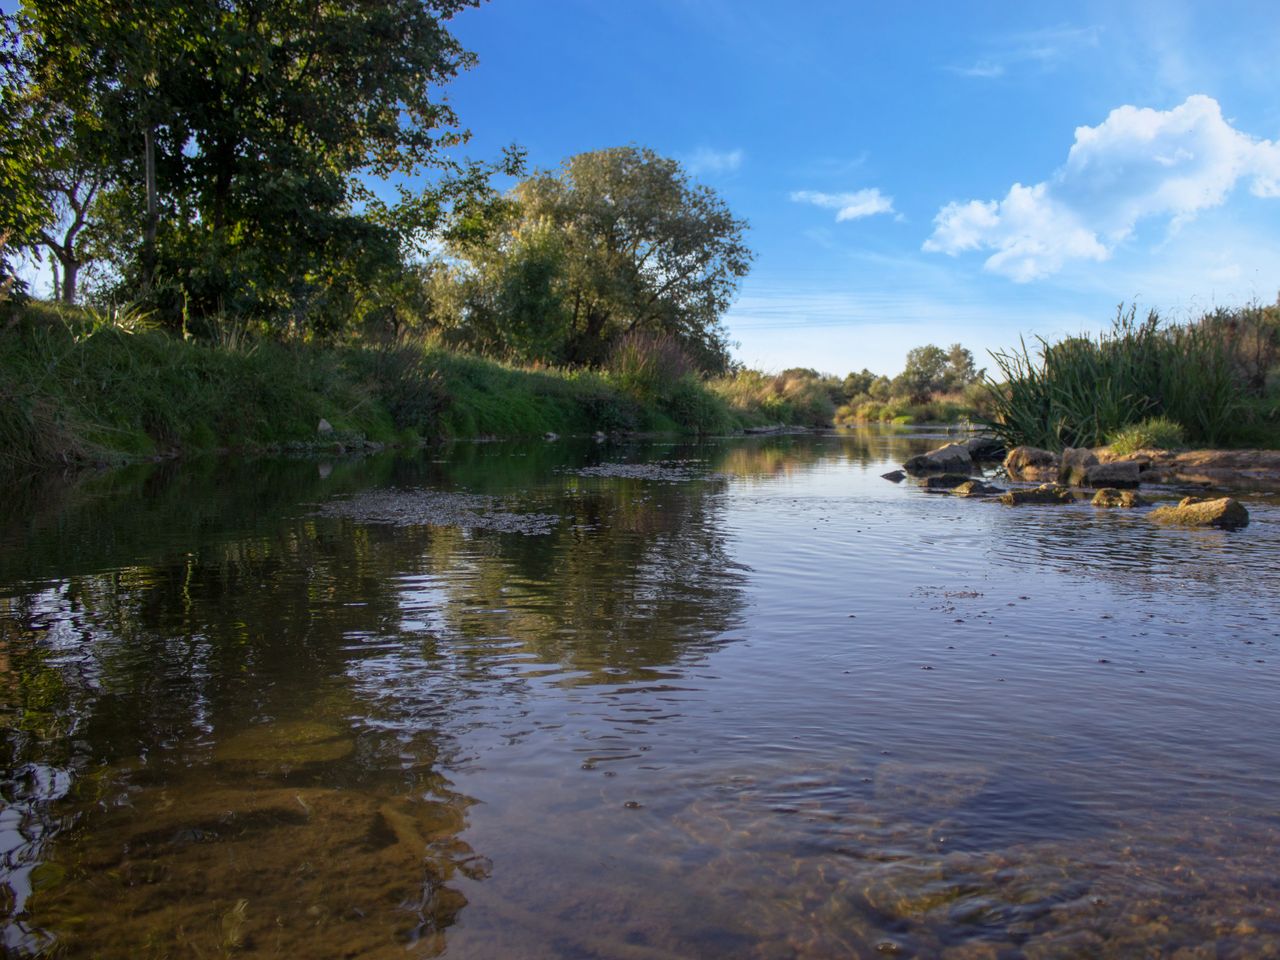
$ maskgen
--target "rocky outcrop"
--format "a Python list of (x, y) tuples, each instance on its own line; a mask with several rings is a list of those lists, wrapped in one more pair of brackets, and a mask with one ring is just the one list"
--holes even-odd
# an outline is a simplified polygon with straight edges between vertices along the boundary
[(937, 472), (966, 472), (972, 469), (973, 461), (966, 446), (960, 443), (949, 443), (930, 452), (912, 457), (903, 464), (903, 468), (908, 474), (918, 475)]
[(1125, 455), (1114, 454), (1109, 448), (1100, 448), (1097, 452), (1100, 462), (1132, 462), (1138, 465), (1143, 482), (1234, 483), (1238, 484), (1261, 483), (1272, 483), (1280, 480), (1280, 450), (1214, 450), (1210, 449), (1177, 451), (1159, 450), (1141, 450)]
[(1092, 505), (1101, 508), (1135, 508), (1147, 505), (1147, 501), (1134, 491), (1130, 489), (1108, 488), (1099, 489), (1092, 499)]
[(1074, 502), (1074, 498), (1069, 489), (1054, 483), (1047, 483), (1033, 489), (1018, 489), (1005, 492), (999, 499), (1002, 504), (1013, 506), (1034, 504), (1043, 505), (1057, 505), (1070, 504)]
[(994, 496), (1004, 493), (1003, 489), (986, 483), (980, 480), (969, 480), (952, 489), (953, 495), (969, 498), (974, 497), (987, 497)]
[(1050, 451), (1028, 446), (1018, 446), (1009, 451), (1003, 462), (1003, 466), (1010, 477), (1014, 479), (1031, 480), (1056, 480), (1059, 468), (1059, 457)]
[(926, 477), (923, 482), (924, 489), (934, 492), (950, 491), (970, 481), (970, 477), (966, 474), (934, 474)]
[(1186, 497), (1176, 506), (1159, 507), (1147, 515), (1153, 522), (1169, 525), (1234, 529), (1246, 526), (1250, 520), (1247, 509), (1234, 498), (1228, 497), (1213, 499)]

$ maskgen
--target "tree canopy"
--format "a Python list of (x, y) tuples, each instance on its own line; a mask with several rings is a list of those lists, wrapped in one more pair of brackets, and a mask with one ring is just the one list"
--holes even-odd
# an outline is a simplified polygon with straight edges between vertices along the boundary
[[(444, 27), (450, 16), (480, 0), (389, 0), (319, 5), (299, 0), (157, 0), (141, 5), (115, 0), (24, 0), (13, 31), (21, 34), (24, 77), (6, 67), (5, 98), (41, 99), (68, 114), (76, 159), (101, 174), (105, 185), (94, 213), (104, 234), (99, 253), (108, 257), (125, 286), (145, 287), (154, 279), (180, 286), (186, 309), (200, 313), (227, 311), (285, 323), (304, 314), (320, 325), (359, 312), (355, 299), (402, 266), (401, 251), (436, 226), (451, 197), (477, 186), (488, 170), (451, 159), (446, 150), (466, 139), (452, 110), (435, 91), (474, 60)], [(429, 168), (439, 172), (437, 187), (426, 191), (374, 186), (380, 179), (413, 177)], [(27, 157), (13, 175), (36, 194), (41, 190)], [(43, 221), (52, 220), (53, 202), (44, 177)]]
[(745, 226), (710, 187), (692, 182), (678, 162), (634, 145), (580, 154), (566, 160), (557, 170), (540, 172), (518, 184), (504, 203), (489, 208), (473, 220), (474, 231), (455, 235), (452, 250), (469, 263), (472, 276), (488, 278), (479, 285), (491, 295), (484, 301), (472, 294), (468, 321), (488, 330), (490, 339), (527, 359), (576, 364), (603, 363), (611, 346), (630, 333), (670, 337), (705, 371), (727, 368), (729, 343), (721, 320), (753, 258), (744, 241)]

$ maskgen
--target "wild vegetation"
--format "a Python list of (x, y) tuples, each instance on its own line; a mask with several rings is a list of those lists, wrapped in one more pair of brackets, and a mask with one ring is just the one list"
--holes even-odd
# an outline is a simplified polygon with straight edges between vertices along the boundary
[(1066, 446), (1099, 446), (1113, 441), (1128, 449), (1186, 443), (1197, 445), (1280, 445), (1280, 303), (1272, 306), (1252, 305), (1236, 309), (1218, 308), (1186, 324), (1164, 324), (1154, 310), (1140, 321), (1134, 307), (1119, 310), (1112, 329), (1098, 337), (1072, 337), (1053, 344), (1040, 339), (1034, 356), (1027, 346), (993, 355), (1001, 378), (987, 385), (993, 412), (988, 422), (1006, 441), (1056, 449)]

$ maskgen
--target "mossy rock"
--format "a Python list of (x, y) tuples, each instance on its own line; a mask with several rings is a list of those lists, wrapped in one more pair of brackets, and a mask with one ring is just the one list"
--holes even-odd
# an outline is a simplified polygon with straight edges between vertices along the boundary
[(1186, 497), (1176, 506), (1159, 507), (1148, 515), (1153, 522), (1168, 525), (1196, 527), (1212, 527), (1224, 529), (1239, 529), (1250, 523), (1247, 509), (1234, 498), (1228, 497), (1213, 499)]
[(1000, 502), (1006, 505), (1014, 506), (1030, 504), (1041, 505), (1062, 505), (1074, 503), (1074, 497), (1068, 489), (1056, 484), (1047, 483), (1033, 489), (1022, 489), (1006, 491), (1000, 498)]
[(1147, 501), (1133, 490), (1123, 490), (1109, 487), (1100, 489), (1096, 492), (1091, 502), (1093, 506), (1101, 508), (1135, 508), (1147, 505)]

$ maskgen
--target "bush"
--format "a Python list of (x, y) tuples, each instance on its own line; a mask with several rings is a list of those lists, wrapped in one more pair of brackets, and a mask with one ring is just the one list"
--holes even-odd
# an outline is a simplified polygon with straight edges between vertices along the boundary
[(1185, 446), (1185, 432), (1181, 425), (1164, 417), (1157, 417), (1148, 419), (1124, 428), (1111, 436), (1108, 442), (1114, 452), (1124, 455), (1143, 449), (1177, 449)]

